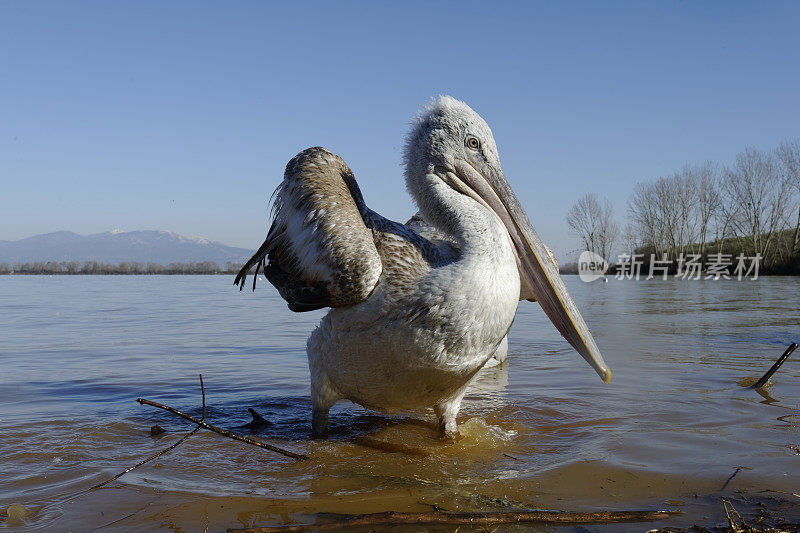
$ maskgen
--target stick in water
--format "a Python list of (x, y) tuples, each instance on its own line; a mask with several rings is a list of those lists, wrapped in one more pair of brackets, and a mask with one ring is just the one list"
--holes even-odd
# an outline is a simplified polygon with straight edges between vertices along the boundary
[(769, 380), (773, 375), (780, 367), (786, 360), (793, 351), (798, 347), (798, 343), (792, 343), (768, 371), (754, 384), (752, 388), (760, 388), (767, 384)]

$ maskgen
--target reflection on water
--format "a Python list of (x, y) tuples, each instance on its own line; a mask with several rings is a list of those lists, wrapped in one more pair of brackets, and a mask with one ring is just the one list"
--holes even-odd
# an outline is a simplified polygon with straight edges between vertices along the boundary
[[(433, 505), (454, 511), (528, 507), (580, 510), (674, 506), (687, 512), (686, 525), (698, 515), (716, 517), (721, 511), (713, 497), (738, 466), (743, 466), (724, 491), (796, 491), (800, 476), (800, 359), (790, 358), (761, 395), (748, 388), (800, 334), (797, 298), (800, 281), (790, 278), (763, 278), (756, 281), (615, 281), (585, 285), (573, 276), (565, 279), (615, 376), (606, 386), (557, 333), (536, 304), (523, 302), (511, 333), (507, 363), (481, 371), (467, 396), (459, 420), (462, 438), (455, 442), (439, 442), (431, 412), (385, 416), (342, 402), (332, 410), (330, 440), (310, 442), (310, 405), (304, 341), (323, 312), (292, 314), (269, 286), (254, 293), (235, 291), (228, 277), (2, 276), (0, 280), (0, 364), (1, 473), (0, 508), (19, 502), (31, 511), (28, 528), (147, 530), (158, 528), (197, 530), (315, 520), (310, 515), (323, 512), (425, 511)], [(302, 464), (204, 432), (196, 434), (179, 448), (96, 492), (75, 495), (174, 442), (192, 427), (170, 415), (134, 402), (142, 396), (200, 416), (199, 372), (205, 377), (208, 421), (228, 429), (248, 423), (250, 406), (273, 424), (253, 434), (313, 457)], [(154, 423), (169, 430), (159, 438), (148, 435)], [(0, 518), (0, 528), (12, 525)]]

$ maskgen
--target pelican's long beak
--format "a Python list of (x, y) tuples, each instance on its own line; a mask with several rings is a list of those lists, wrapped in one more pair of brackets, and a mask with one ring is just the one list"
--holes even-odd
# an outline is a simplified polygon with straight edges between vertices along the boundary
[[(562, 335), (595, 370), (606, 384), (611, 380), (611, 374), (587, 326), (560, 277), (557, 266), (533, 228), (526, 214), (501, 171), (485, 176), (469, 163), (462, 160), (456, 160), (454, 166), (457, 176), (450, 176), (455, 185), (464, 192), (482, 203), (496, 214), (506, 227), (513, 243), (522, 279), (527, 284), (548, 317)], [(466, 192), (461, 185), (466, 185)]]

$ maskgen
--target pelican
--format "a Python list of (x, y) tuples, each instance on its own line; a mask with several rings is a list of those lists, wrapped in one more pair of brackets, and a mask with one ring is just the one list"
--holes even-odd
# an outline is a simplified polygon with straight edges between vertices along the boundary
[(242, 290), (249, 270), (255, 265), (253, 289), (260, 268), (294, 312), (331, 308), (307, 340), (307, 352), (311, 378), (312, 436), (326, 437), (330, 407), (344, 399), (381, 412), (434, 408), (443, 439), (458, 436), (456, 417), (469, 382), (490, 358), (501, 352), (521, 297), (535, 298), (556, 328), (607, 384), (612, 376), (589, 330), (564, 285), (553, 257), (539, 238), (502, 172), (497, 149), (490, 127), (469, 105), (444, 95), (422, 110), (413, 122), (404, 150), (406, 187), (419, 209), (419, 221), (402, 224), (387, 219), (368, 208), (350, 168), (340, 157), (321, 147), (308, 148), (292, 158), (274, 195), (273, 219), (265, 241), (239, 272), (234, 283)]

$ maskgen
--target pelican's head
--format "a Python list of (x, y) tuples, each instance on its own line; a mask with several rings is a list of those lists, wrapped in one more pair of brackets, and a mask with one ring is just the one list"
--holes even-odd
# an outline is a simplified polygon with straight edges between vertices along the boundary
[(456, 160), (461, 159), (480, 166), (491, 166), (496, 171), (500, 171), (500, 161), (492, 132), (487, 123), (465, 103), (448, 96), (441, 96), (419, 114), (415, 119), (405, 147), (406, 180), (411, 193), (416, 194), (417, 177), (427, 175), (437, 165), (453, 168)]
[(526, 284), (549, 318), (564, 337), (595, 370), (607, 384), (612, 374), (604, 361), (589, 330), (568, 292), (559, 274), (557, 265), (535, 231), (501, 170), (498, 152), (491, 130), (485, 121), (466, 104), (448, 96), (442, 96), (421, 112), (413, 125), (405, 146), (406, 185), (426, 219), (435, 224), (436, 214), (430, 202), (432, 188), (448, 187), (471, 198), (496, 214), (505, 227), (513, 244), (522, 282)]

